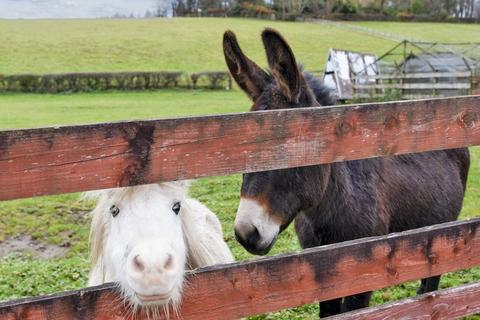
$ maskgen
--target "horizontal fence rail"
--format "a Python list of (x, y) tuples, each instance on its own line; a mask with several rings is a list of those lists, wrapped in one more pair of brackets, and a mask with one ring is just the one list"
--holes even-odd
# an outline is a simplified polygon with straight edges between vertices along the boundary
[(389, 84), (353, 84), (354, 89), (396, 89), (413, 90), (436, 89), (470, 89), (471, 87), (470, 83), (397, 83)]
[(379, 80), (402, 79), (421, 79), (444, 78), (468, 78), (472, 76), (472, 72), (468, 71), (463, 71), (461, 72), (440, 72), (418, 73), (404, 73), (388, 74), (366, 75), (358, 75), (352, 79), (356, 80)]
[(114, 123), (39, 129), (0, 131), (0, 200), (89, 190), (228, 174), (276, 169), (425, 151), (462, 147), (480, 144), (480, 95), (454, 98), (300, 109), (256, 112), (226, 115)]
[(329, 318), (329, 320), (374, 320), (397, 319), (425, 319), (446, 320), (455, 319), (469, 315), (480, 314), (480, 283), (475, 283), (437, 291), (419, 296), (365, 309), (358, 311), (350, 312)]
[[(439, 93), (432, 94), (434, 93), (428, 94), (424, 93), (422, 94), (401, 94), (402, 99), (426, 99), (443, 97), (447, 97), (448, 95), (444, 93), (439, 92)], [(372, 91), (368, 93), (355, 93), (355, 97), (360, 98), (382, 98), (386, 95), (382, 92), (374, 92)]]
[[(408, 281), (472, 267), (480, 264), (480, 219), (457, 221), (384, 236), (361, 239), (309, 249), (300, 252), (219, 266), (208, 267), (187, 275), (188, 280), (180, 312), (182, 319), (227, 319), (262, 313), (382, 288)], [(117, 319), (128, 314), (116, 294), (112, 283), (101, 286), (47, 296), (0, 303), (0, 320), (21, 319), (27, 320), (56, 319)], [(473, 293), (479, 301), (478, 284)], [(175, 318), (175, 314), (170, 312), (171, 318)], [(464, 310), (465, 315), (472, 310)]]

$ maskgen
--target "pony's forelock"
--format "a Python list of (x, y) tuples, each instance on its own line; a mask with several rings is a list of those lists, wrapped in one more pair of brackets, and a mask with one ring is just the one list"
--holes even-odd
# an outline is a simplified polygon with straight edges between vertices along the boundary
[(168, 194), (174, 195), (178, 197), (183, 198), (187, 197), (189, 188), (191, 184), (191, 180), (181, 180), (183, 181), (166, 182), (154, 184), (150, 184), (128, 187), (117, 188), (89, 191), (82, 194), (81, 197), (82, 200), (92, 200), (97, 202), (97, 204), (102, 201), (103, 198), (107, 198), (111, 201), (115, 201), (122, 200), (126, 197), (130, 196), (135, 193), (139, 191), (147, 191), (152, 188), (156, 188), (160, 187), (162, 191)]

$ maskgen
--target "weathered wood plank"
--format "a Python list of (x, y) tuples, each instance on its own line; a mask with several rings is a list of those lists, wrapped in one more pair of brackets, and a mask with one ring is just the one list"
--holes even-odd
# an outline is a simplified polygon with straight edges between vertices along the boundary
[(133, 185), (164, 181), (302, 166), (373, 157), (460, 147), (480, 144), (480, 95), (442, 99), (398, 102), (258, 112), (228, 115), (116, 123), (40, 129), (0, 131), (0, 200)]
[[(294, 253), (202, 269), (188, 276), (189, 282), (185, 290), (181, 315), (182, 319), (226, 319), (237, 318), (339, 297), (361, 292), (378, 289), (407, 281), (467, 268), (480, 264), (480, 218), (467, 221), (453, 222), (385, 236), (362, 239), (305, 250), (299, 253)], [(0, 303), (0, 320), (23, 319), (114, 319), (126, 314), (123, 303), (115, 299), (112, 284), (98, 287), (68, 292), (52, 296)]]
[[(440, 94), (432, 95), (434, 94), (407, 94), (403, 93), (405, 94), (401, 94), (402, 99), (414, 100), (417, 99), (429, 99), (445, 97), (444, 95)], [(366, 98), (381, 97), (385, 97), (385, 93), (372, 91), (367, 93), (362, 93), (356, 92), (354, 93), (354, 97), (359, 98)]]
[(356, 80), (373, 80), (408, 79), (413, 79), (436, 78), (466, 78), (472, 75), (470, 71), (464, 71), (460, 72), (437, 72), (423, 73), (389, 74), (372, 75), (364, 76), (360, 75), (354, 78)]
[(416, 90), (441, 89), (451, 90), (450, 89), (454, 90), (459, 89), (470, 89), (471, 85), (470, 83), (396, 83), (390, 84), (384, 83), (386, 84), (353, 84), (354, 90), (365, 89), (393, 89)]
[(480, 283), (475, 283), (437, 291), (419, 296), (390, 303), (343, 314), (329, 318), (332, 320), (377, 320), (394, 319), (425, 319), (446, 320), (455, 319), (469, 315), (480, 314)]

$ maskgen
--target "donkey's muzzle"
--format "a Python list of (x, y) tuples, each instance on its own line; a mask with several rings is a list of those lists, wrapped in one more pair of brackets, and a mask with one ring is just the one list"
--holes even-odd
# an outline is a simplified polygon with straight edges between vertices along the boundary
[(262, 243), (262, 239), (260, 234), (257, 228), (253, 224), (247, 223), (237, 223), (235, 226), (235, 236), (237, 241), (248, 251), (253, 254), (260, 255), (265, 255), (270, 249), (273, 243), (273, 241), (269, 244), (265, 245)]

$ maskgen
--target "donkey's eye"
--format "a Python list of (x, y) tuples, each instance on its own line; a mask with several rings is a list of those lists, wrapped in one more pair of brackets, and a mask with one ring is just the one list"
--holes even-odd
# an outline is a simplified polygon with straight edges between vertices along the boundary
[(117, 206), (113, 205), (112, 205), (109, 210), (113, 217), (115, 217), (120, 213), (120, 209)]
[(181, 206), (180, 202), (175, 202), (172, 207), (172, 211), (177, 215), (179, 214), (181, 207)]

